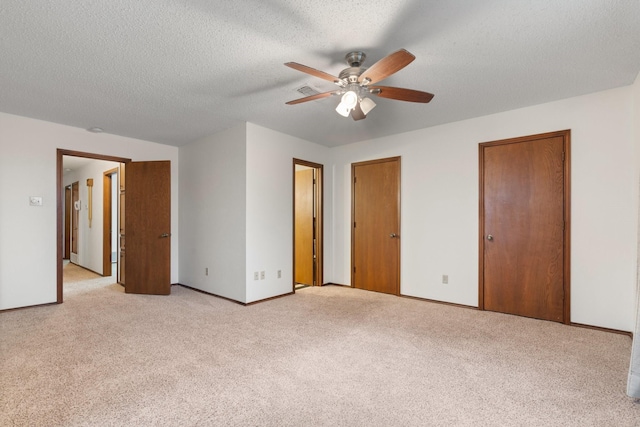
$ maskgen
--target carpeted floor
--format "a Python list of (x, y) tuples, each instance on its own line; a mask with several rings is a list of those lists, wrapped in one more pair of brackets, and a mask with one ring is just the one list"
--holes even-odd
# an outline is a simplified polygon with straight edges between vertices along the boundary
[(66, 260), (63, 264), (63, 281), (65, 284), (94, 279), (102, 277), (98, 274)]
[(628, 426), (640, 426), (640, 405), (624, 395), (631, 345), (630, 337), (495, 313), (476, 311), (335, 286), (306, 288), (290, 296), (246, 307), (174, 285), (171, 297), (128, 295), (110, 278), (65, 284), (65, 304), (0, 313), (0, 426)]

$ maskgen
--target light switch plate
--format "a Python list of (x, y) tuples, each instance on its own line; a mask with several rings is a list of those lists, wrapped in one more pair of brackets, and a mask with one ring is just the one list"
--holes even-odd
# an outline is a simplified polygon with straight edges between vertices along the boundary
[(30, 196), (29, 201), (30, 206), (42, 206), (43, 204), (43, 202), (42, 197), (36, 196)]

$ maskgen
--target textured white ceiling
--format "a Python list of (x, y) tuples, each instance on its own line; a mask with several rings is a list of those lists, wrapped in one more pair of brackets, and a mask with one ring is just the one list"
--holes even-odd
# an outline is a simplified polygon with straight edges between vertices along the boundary
[[(1, 0), (0, 5), (0, 111), (86, 128), (99, 125), (107, 132), (179, 146), (248, 121), (330, 147), (631, 84), (640, 70), (640, 0), (369, 0), (365, 1), (301, 0), (103, 0), (81, 1), (39, 0)], [(295, 61), (336, 75), (346, 66), (343, 55), (352, 50), (366, 51), (366, 67), (401, 47), (417, 55), (414, 62), (380, 84), (434, 92), (435, 98), (427, 105), (376, 98), (377, 108), (359, 123), (340, 116), (333, 110), (339, 101), (336, 97), (290, 106), (284, 102), (301, 97), (296, 89), (307, 84), (321, 91), (334, 89), (334, 85), (283, 66), (284, 62)]]

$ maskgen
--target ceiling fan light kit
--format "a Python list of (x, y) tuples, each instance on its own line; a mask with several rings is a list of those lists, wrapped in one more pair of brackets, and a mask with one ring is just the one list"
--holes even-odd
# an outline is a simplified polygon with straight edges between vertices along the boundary
[(337, 85), (339, 89), (331, 91), (315, 94), (285, 103), (291, 105), (328, 97), (334, 95), (341, 96), (341, 101), (336, 108), (337, 113), (345, 117), (351, 116), (354, 120), (364, 119), (367, 115), (377, 104), (366, 96), (370, 94), (389, 99), (421, 103), (429, 103), (434, 95), (429, 93), (415, 90), (394, 87), (376, 86), (369, 86), (386, 78), (405, 67), (414, 60), (415, 56), (403, 49), (401, 49), (380, 60), (368, 69), (361, 66), (367, 56), (362, 51), (355, 51), (348, 53), (345, 57), (349, 67), (341, 71), (338, 77), (304, 65), (292, 62), (284, 64), (289, 67), (308, 74), (331, 82)]
[(352, 109), (354, 109), (358, 102), (358, 95), (353, 91), (349, 90), (343, 94), (341, 100), (340, 104), (336, 107), (336, 111), (341, 115), (345, 117), (348, 117)]
[(369, 113), (376, 105), (376, 104), (372, 99), (368, 98), (363, 98), (360, 102), (360, 107), (365, 115)]

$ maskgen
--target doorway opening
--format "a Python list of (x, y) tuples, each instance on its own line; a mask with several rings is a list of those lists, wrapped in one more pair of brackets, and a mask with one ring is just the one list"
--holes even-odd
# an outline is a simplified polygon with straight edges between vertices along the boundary
[[(79, 223), (80, 212), (88, 209), (82, 206), (83, 200), (78, 196), (74, 201), (73, 190), (73, 185), (64, 186), (64, 162), (65, 156), (74, 158), (100, 160), (122, 163), (130, 162), (130, 159), (63, 149), (57, 149), (56, 170), (57, 206), (57, 287), (57, 303), (63, 303), (63, 263), (65, 259), (73, 259), (75, 253), (77, 261), (78, 251), (81, 251), (80, 238), (80, 231), (76, 232), (74, 240), (74, 231), (73, 218), (76, 217), (75, 224)], [(111, 270), (111, 263), (108, 270), (103, 269), (106, 276)], [(68, 225), (67, 218), (69, 212), (71, 226)], [(109, 222), (113, 222), (113, 217), (109, 214)], [(100, 232), (104, 237), (104, 227)], [(104, 251), (105, 239), (103, 239), (103, 253)]]
[(293, 291), (311, 286), (321, 286), (323, 282), (323, 220), (322, 216), (323, 206), (323, 165), (298, 159), (293, 159), (293, 249)]

